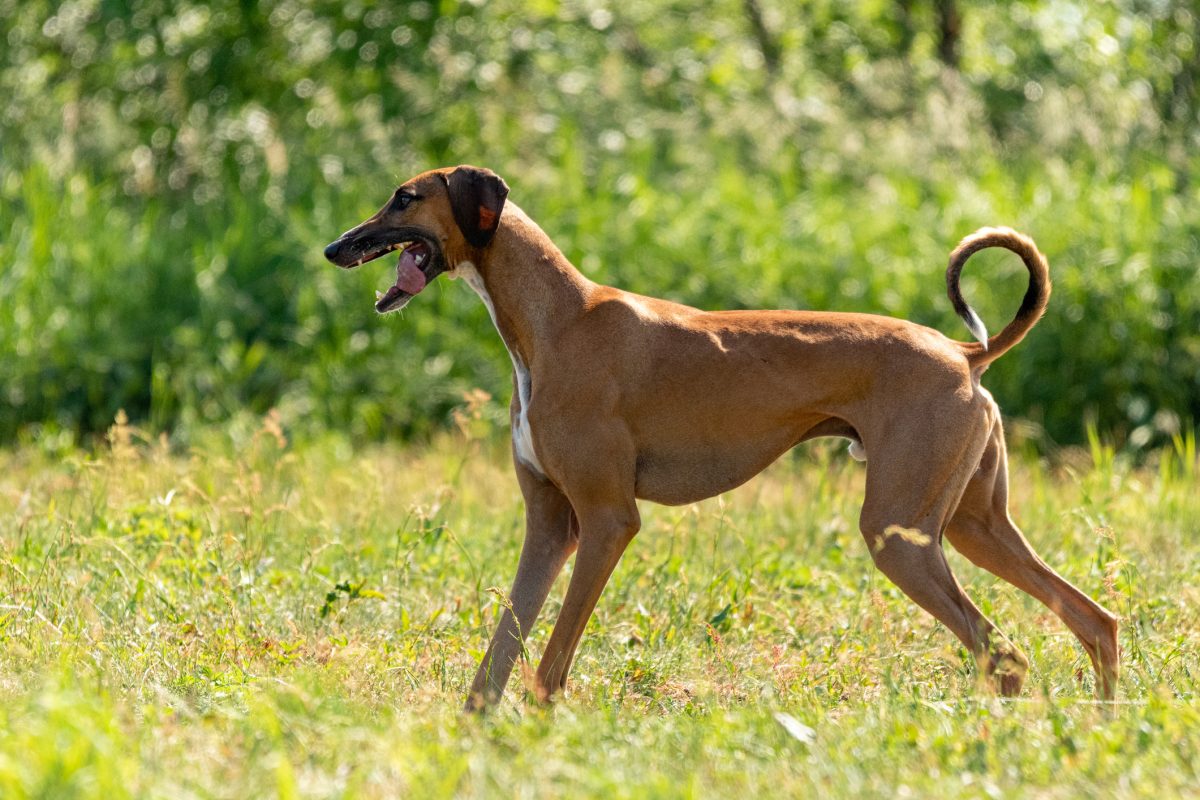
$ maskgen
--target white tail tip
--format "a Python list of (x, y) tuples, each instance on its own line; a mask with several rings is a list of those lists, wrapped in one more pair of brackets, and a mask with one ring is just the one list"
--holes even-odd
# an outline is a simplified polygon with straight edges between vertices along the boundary
[(988, 333), (984, 324), (974, 310), (968, 307), (967, 312), (967, 316), (964, 321), (972, 334), (982, 345), (986, 352), (988, 345)]

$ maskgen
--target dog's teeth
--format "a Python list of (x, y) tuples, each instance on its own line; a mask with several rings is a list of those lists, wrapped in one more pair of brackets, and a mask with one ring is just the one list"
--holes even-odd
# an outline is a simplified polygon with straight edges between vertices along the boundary
[(380, 300), (384, 297), (384, 293), (376, 289), (375, 293), (375, 297), (376, 301)]

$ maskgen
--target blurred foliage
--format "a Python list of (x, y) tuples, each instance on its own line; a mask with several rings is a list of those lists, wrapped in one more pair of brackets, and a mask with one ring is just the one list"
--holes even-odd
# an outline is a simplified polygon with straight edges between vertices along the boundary
[[(1029, 339), (990, 370), (986, 381), (1007, 413), (1033, 421), (1025, 429), (1045, 443), (1081, 441), (1087, 418), (1137, 450), (1200, 418), (1200, 296), (1195, 270), (1200, 247), (1198, 11), (1190, 1), (1134, 0), (1076, 5), (1058, 0), (958, 4), (952, 62), (945, 57), (944, 2), (726, 0), (705, 4), (654, 1), (410, 2), (83, 0), (0, 0), (0, 298), (0, 437), (102, 431), (123, 406), (133, 419), (185, 433), (197, 424), (276, 407), (294, 430), (337, 427), (359, 438), (415, 435), (449, 423), (449, 411), (472, 386), (508, 396), (507, 357), (474, 295), (442, 280), (399, 317), (375, 318), (371, 291), (387, 282), (383, 265), (345, 274), (322, 262), (321, 246), (377, 208), (398, 182), (427, 167), (466, 162), (491, 166), (580, 269), (596, 280), (709, 308), (770, 306), (870, 311), (906, 317), (966, 339), (944, 296), (942, 265), (958, 238), (985, 224), (1008, 224), (1032, 234), (1049, 258), (1056, 287), (1049, 314)], [(969, 265), (964, 289), (994, 331), (1011, 319), (1026, 282), (1016, 260), (989, 252)]]

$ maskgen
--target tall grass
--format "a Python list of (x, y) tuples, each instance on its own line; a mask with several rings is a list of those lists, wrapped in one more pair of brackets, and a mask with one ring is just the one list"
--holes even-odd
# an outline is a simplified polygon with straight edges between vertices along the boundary
[[(1001, 702), (981, 688), (958, 643), (874, 570), (856, 527), (863, 472), (838, 447), (807, 446), (724, 498), (677, 508), (643, 506), (644, 527), (616, 570), (585, 636), (566, 696), (548, 711), (531, 704), (514, 677), (506, 703), (487, 719), (462, 718), (457, 711), (512, 578), (521, 538), (522, 511), (503, 445), (484, 435), (486, 407), (460, 413), (461, 428), (424, 448), (371, 447), (353, 452), (343, 437), (294, 446), (273, 417), (221, 431), (198, 430), (186, 451), (119, 421), (103, 451), (64, 451), (54, 442), (0, 453), (0, 792), (7, 797), (181, 797), (770, 796), (1190, 796), (1200, 788), (1197, 696), (1200, 564), (1194, 540), (1200, 515), (1194, 440), (1183, 438), (1139, 467), (1101, 437), (1055, 462), (1013, 459), (1013, 512), (1038, 551), (1061, 572), (1120, 616), (1124, 666), (1117, 706), (1096, 707), (1088, 658), (1055, 616), (1030, 598), (950, 553), (967, 593), (1028, 653), (1033, 665), (1023, 697)], [(542, 652), (565, 585), (563, 576), (531, 638), (530, 653)]]

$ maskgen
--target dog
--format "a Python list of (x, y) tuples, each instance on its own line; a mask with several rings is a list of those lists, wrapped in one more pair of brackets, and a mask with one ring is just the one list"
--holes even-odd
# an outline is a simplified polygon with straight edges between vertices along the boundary
[[(563, 688), (584, 628), (616, 564), (640, 527), (637, 498), (665, 504), (691, 504), (743, 484), (801, 441), (830, 436), (850, 439), (851, 454), (868, 462), (860, 529), (877, 568), (963, 642), (988, 682), (1005, 697), (1019, 694), (1028, 666), (1027, 658), (967, 597), (944, 558), (943, 537), (970, 560), (1038, 599), (1058, 615), (1079, 640), (1093, 664), (1099, 698), (1113, 699), (1119, 674), (1118, 619), (1038, 558), (1008, 514), (1007, 456), (998, 406), (979, 382), (984, 369), (1022, 339), (1044, 313), (1050, 293), (1048, 264), (1031, 239), (1007, 228), (985, 228), (965, 238), (950, 255), (946, 284), (952, 305), (978, 341), (960, 342), (909, 321), (867, 314), (785, 310), (708, 312), (594, 283), (578, 271), (533, 220), (508, 199), (509, 186), (489, 169), (461, 166), (424, 172), (400, 186), (379, 212), (326, 246), (326, 259), (348, 269), (399, 250), (395, 283), (377, 295), (376, 312), (398, 311), (442, 272), (463, 279), (482, 299), (511, 357), (514, 372), (511, 417), (513, 462), (525, 503), (526, 533), (509, 601), (469, 690), (466, 708), (478, 711), (499, 701), (552, 584), (572, 553), (577, 557), (562, 607), (533, 680), (533, 693), (543, 703)], [(992, 337), (962, 296), (958, 277), (969, 256), (991, 246), (1016, 252), (1030, 272), (1028, 289), (1013, 321)]]

